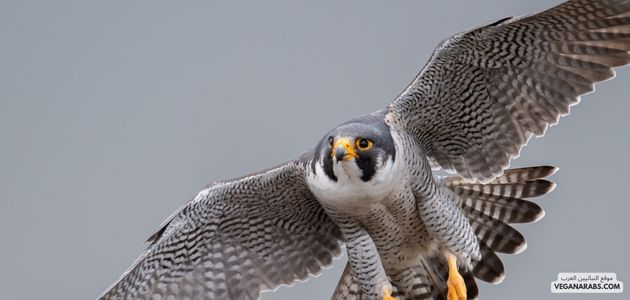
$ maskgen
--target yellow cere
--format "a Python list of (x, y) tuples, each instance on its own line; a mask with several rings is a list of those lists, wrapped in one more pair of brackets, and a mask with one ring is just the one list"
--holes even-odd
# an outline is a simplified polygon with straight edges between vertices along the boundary
[(335, 151), (340, 147), (343, 147), (345, 154), (343, 158), (344, 161), (350, 160), (353, 158), (358, 158), (359, 156), (356, 152), (354, 147), (354, 143), (352, 143), (349, 139), (345, 138), (340, 138), (336, 140), (335, 140), (331, 153), (331, 157), (335, 155)]

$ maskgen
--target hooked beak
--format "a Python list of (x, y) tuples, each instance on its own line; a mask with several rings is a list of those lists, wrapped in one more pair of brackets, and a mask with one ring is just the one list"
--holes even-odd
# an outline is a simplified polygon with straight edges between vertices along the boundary
[(336, 157), (337, 161), (348, 161), (353, 158), (357, 158), (359, 157), (355, 150), (353, 143), (348, 139), (344, 138), (340, 138), (335, 141), (333, 146), (333, 150), (331, 156)]

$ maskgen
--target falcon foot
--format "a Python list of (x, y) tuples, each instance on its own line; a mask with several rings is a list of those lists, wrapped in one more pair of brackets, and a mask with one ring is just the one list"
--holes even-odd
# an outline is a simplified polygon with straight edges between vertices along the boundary
[(447, 300), (467, 300), (467, 295), (466, 286), (462, 276), (458, 273), (457, 261), (456, 257), (452, 254), (447, 254), (448, 268), (448, 276), (447, 285), (448, 289)]
[(391, 286), (385, 285), (383, 287), (383, 299), (381, 300), (395, 300), (397, 299), (391, 296), (392, 290)]

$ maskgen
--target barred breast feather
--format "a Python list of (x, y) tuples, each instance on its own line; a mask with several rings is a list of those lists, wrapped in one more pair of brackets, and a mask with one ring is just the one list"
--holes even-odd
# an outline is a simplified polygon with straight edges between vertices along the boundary
[[(505, 276), (505, 268), (497, 253), (517, 254), (527, 246), (522, 234), (508, 224), (513, 223), (524, 223), (535, 222), (544, 216), (544, 210), (537, 204), (527, 199), (541, 196), (551, 191), (555, 185), (544, 178), (553, 175), (557, 168), (546, 166), (539, 166), (506, 170), (504, 174), (487, 184), (477, 184), (468, 182), (460, 176), (447, 177), (440, 182), (441, 187), (452, 192), (450, 200), (460, 208), (471, 223), (480, 246), (481, 259), (475, 262), (472, 270), (460, 269), (466, 285), (468, 299), (477, 299), (479, 292), (475, 278), (491, 283), (500, 283)], [(407, 271), (411, 276), (404, 278), (389, 277), (394, 285), (393, 295), (400, 299), (431, 299), (435, 300), (446, 299), (447, 289), (446, 281), (448, 276), (447, 262), (441, 253), (435, 253), (430, 256), (424, 257), (420, 265), (408, 266)], [(350, 299), (355, 300), (369, 299), (361, 291), (359, 283), (354, 277), (349, 266), (347, 265), (333, 295), (332, 300)]]

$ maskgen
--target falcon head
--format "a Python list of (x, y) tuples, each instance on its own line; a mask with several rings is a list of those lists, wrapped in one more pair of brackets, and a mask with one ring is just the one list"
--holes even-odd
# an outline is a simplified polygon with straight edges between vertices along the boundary
[(395, 146), (388, 126), (384, 123), (383, 119), (376, 116), (371, 115), (356, 119), (335, 128), (328, 133), (320, 143), (318, 149), (319, 163), (328, 179), (335, 182), (342, 180), (369, 182), (379, 178), (385, 172), (389, 172), (395, 159)]

